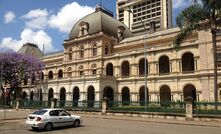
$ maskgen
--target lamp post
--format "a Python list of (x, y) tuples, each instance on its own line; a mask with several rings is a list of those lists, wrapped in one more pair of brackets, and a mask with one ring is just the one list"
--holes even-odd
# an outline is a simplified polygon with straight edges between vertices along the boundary
[[(145, 112), (147, 108), (147, 59), (146, 55), (147, 57), (147, 52), (146, 47), (147, 49), (147, 44), (146, 37), (147, 39), (146, 33), (147, 35), (146, 31), (146, 27), (143, 21), (142, 22), (142, 18), (140, 21), (143, 25), (145, 33), (144, 31), (144, 42), (145, 40), (144, 47), (144, 61), (145, 59), (144, 66), (144, 71), (145, 75), (144, 73), (145, 81), (145, 87), (144, 92), (145, 106)], [(134, 16), (134, 14), (130, 9), (126, 10), (130, 13), (132, 13)], [(136, 15), (137, 19), (138, 21), (138, 18)]]

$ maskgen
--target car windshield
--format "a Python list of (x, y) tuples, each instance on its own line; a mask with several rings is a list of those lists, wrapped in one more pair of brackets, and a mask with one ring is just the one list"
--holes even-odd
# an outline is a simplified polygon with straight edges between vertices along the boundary
[(39, 110), (34, 112), (31, 114), (42, 115), (48, 111), (46, 110)]

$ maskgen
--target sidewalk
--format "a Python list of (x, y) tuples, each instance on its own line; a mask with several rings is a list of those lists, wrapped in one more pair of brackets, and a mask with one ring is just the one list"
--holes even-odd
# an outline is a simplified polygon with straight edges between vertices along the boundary
[[(83, 117), (81, 118), (97, 118), (106, 119), (123, 120), (133, 121), (148, 122), (159, 123), (170, 124), (183, 125), (200, 126), (218, 127), (221, 127), (221, 122), (213, 121), (187, 121), (183, 120), (167, 119), (152, 118), (142, 117), (123, 116), (121, 115), (103, 115), (100, 113), (93, 113), (75, 112), (70, 112), (73, 114), (77, 114), (81, 116)], [(26, 109), (16, 110), (15, 109), (9, 110), (6, 111), (6, 117), (4, 109), (0, 109), (0, 121), (9, 120), (24, 119), (26, 118), (28, 114), (32, 113), (35, 110), (30, 109)]]

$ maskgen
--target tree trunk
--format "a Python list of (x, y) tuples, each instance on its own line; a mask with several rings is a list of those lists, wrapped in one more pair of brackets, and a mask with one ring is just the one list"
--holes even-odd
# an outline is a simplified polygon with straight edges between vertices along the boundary
[(213, 51), (214, 66), (214, 96), (215, 106), (215, 110), (217, 110), (218, 95), (218, 91), (217, 78), (217, 52), (216, 37), (216, 31), (214, 30), (211, 31), (212, 35), (212, 39), (213, 47), (214, 53)]

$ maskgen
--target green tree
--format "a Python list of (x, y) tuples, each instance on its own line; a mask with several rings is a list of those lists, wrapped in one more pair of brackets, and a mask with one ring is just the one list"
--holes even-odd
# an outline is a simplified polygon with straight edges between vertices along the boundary
[[(177, 16), (176, 21), (177, 24), (180, 28), (181, 29), (174, 42), (175, 47), (178, 47), (182, 41), (183, 40), (194, 31), (203, 24), (208, 26), (211, 32), (212, 36), (213, 51), (214, 65), (214, 101), (217, 102), (218, 100), (217, 78), (217, 55), (216, 36), (219, 26), (221, 26), (221, 1), (219, 0), (193, 0), (193, 4), (188, 7), (185, 9)], [(217, 106), (215, 106), (215, 109), (217, 109)]]

